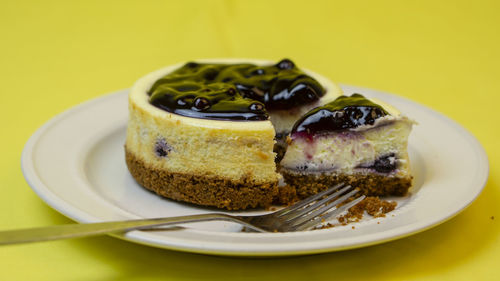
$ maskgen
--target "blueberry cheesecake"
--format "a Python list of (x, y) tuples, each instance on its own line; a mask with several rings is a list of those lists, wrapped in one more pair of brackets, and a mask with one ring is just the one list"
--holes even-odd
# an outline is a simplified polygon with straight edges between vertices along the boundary
[(288, 146), (283, 159), (280, 163), (280, 171), (288, 185), (294, 189), (299, 198), (303, 198), (341, 182), (353, 184), (361, 189), (363, 194), (375, 196), (383, 196), (392, 195), (401, 196), (406, 194), (412, 183), (409, 165), (409, 159), (407, 151), (408, 137), (414, 122), (403, 115), (393, 107), (375, 99), (368, 99), (358, 93), (350, 96), (341, 96), (331, 102), (313, 109), (300, 118), (294, 125), (288, 140)]

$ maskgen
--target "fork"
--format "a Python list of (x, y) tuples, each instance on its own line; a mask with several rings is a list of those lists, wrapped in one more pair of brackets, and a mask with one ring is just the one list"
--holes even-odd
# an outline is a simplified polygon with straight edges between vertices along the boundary
[(236, 222), (254, 231), (261, 232), (283, 232), (304, 231), (318, 225), (332, 217), (337, 216), (364, 199), (363, 195), (341, 206), (338, 205), (353, 197), (359, 190), (348, 185), (340, 184), (335, 186), (280, 210), (268, 214), (252, 216), (239, 216), (220, 213), (213, 213), (174, 217), (159, 218), (80, 224), (72, 224), (17, 230), (0, 231), (0, 245), (16, 244), (63, 239), (106, 234), (116, 232), (136, 230), (162, 230), (157, 228), (175, 224), (215, 220)]

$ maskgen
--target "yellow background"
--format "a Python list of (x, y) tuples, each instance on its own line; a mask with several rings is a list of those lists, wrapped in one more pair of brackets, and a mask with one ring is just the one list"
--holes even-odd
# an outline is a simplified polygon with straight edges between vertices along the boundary
[(51, 225), (72, 222), (44, 204), (25, 183), (20, 168), (20, 155), (25, 142), (38, 127), (55, 115), (79, 103), (119, 89), (127, 88), (140, 76), (165, 65), (197, 58), (224, 57), (244, 57), (277, 60), (287, 56), (302, 66), (323, 74), (335, 81), (397, 93), (441, 112), (455, 120), (476, 136), (486, 149), (490, 160), (490, 178), (482, 194), (472, 205), (457, 217), (428, 231), (397, 241), (355, 250), (320, 255), (277, 259), (245, 259), (205, 256), (151, 248), (107, 237), (102, 237), (5, 247), (0, 247), (0, 280), (317, 280), (367, 279), (379, 280), (498, 280), (500, 276), (500, 206), (499, 173), (500, 148), (498, 144), (500, 115), (500, 6), (498, 1), (302, 1), (54, 1), (0, 1), (0, 229), (5, 229)]

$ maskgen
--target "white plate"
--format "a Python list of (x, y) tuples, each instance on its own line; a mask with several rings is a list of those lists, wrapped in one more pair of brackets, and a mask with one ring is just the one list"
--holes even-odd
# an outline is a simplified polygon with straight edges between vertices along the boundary
[[(418, 122), (410, 136), (409, 149), (412, 168), (415, 179), (410, 195), (398, 199), (398, 207), (385, 218), (368, 219), (358, 223), (321, 230), (292, 233), (240, 233), (240, 226), (232, 223), (214, 222), (186, 224), (184, 229), (156, 232), (133, 231), (117, 236), (126, 240), (163, 248), (192, 252), (222, 255), (261, 256), (296, 255), (335, 251), (371, 245), (407, 236), (437, 225), (454, 216), (470, 204), (480, 193), (488, 178), (488, 162), (485, 152), (476, 139), (460, 126), (446, 117), (421, 105), (397, 96), (350, 86), (342, 86), (347, 94), (358, 92), (370, 97), (376, 97), (393, 105)], [(64, 112), (45, 124), (28, 141), (22, 154), (22, 167), (25, 178), (36, 193), (49, 205), (67, 217), (82, 223), (181, 215), (211, 212), (215, 210), (176, 202), (161, 198), (143, 189), (131, 177), (125, 165), (123, 148), (128, 115), (127, 102), (127, 89), (90, 101)]]

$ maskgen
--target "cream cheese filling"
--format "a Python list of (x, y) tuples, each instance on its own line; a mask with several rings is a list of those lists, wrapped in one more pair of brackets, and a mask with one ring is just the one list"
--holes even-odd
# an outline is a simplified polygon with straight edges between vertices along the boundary
[(291, 144), (289, 144), (285, 155), (281, 162), (281, 166), (286, 169), (308, 172), (322, 172), (333, 171), (350, 174), (357, 170), (366, 170), (369, 165), (374, 163), (378, 158), (394, 154), (397, 162), (397, 169), (396, 173), (408, 173), (408, 165), (407, 142), (409, 133), (414, 122), (401, 115), (397, 116), (388, 115), (378, 119), (373, 125), (362, 126), (352, 129), (315, 136), (312, 140), (301, 137), (293, 139)]

